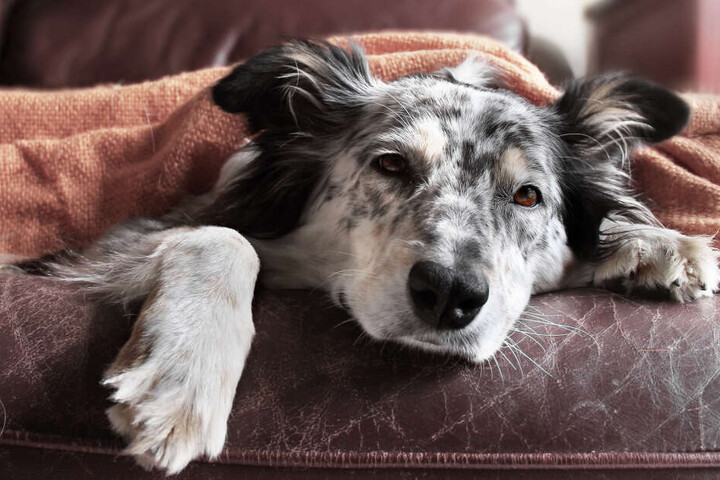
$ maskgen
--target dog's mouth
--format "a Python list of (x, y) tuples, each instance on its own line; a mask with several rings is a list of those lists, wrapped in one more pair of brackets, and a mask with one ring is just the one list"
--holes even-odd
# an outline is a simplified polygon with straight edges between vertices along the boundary
[(410, 336), (402, 336), (397, 339), (402, 343), (407, 343), (411, 345), (416, 345), (422, 348), (439, 349), (446, 349), (450, 347), (444, 344), (440, 341), (427, 339), (421, 339)]
[(481, 364), (491, 357), (501, 348), (507, 336), (507, 332), (497, 332), (503, 336), (497, 337), (491, 332), (478, 331), (477, 329), (467, 329), (465, 330), (430, 332), (416, 332), (398, 336), (393, 339), (399, 343), (415, 349), (446, 356), (459, 357), (474, 363)]
[(487, 342), (482, 331), (472, 327), (461, 329), (435, 329), (428, 326), (409, 307), (398, 313), (391, 321), (381, 314), (378, 318), (371, 315), (359, 315), (354, 310), (353, 305), (347, 292), (341, 290), (333, 295), (336, 305), (345, 310), (370, 337), (382, 342), (390, 342), (417, 350), (444, 356), (457, 357), (476, 363), (483, 362), (492, 346), (487, 346)]
[(410, 335), (396, 337), (395, 340), (401, 344), (414, 348), (433, 353), (444, 355), (457, 356), (472, 361), (478, 361), (478, 355), (469, 347), (468, 343), (459, 341), (453, 342), (448, 339), (433, 338), (426, 335), (418, 336)]

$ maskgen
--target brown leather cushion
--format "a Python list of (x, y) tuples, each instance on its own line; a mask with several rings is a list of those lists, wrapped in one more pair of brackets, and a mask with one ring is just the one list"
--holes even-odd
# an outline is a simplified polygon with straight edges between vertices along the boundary
[(511, 0), (309, 0), (297, 1), (275, 0), (209, 0), (201, 2), (194, 0), (18, 0), (6, 18), (4, 46), (0, 58), (0, 84), (36, 87), (74, 87), (106, 82), (130, 83), (203, 67), (231, 63), (244, 59), (287, 36), (310, 36), (323, 38), (331, 34), (387, 29), (415, 29), (448, 30), (486, 34), (501, 40), (518, 51), (526, 44), (524, 24), (514, 10)]
[[(684, 305), (636, 299), (588, 289), (535, 297), (527, 325), (537, 330), (536, 341), (514, 335), (529, 359), (506, 351), (495, 363), (477, 367), (456, 359), (409, 352), (391, 345), (367, 342), (342, 311), (325, 307), (327, 300), (318, 293), (258, 291), (255, 307), (256, 340), (238, 390), (229, 424), (227, 449), (217, 462), (244, 465), (335, 469), (339, 468), (420, 470), (557, 467), (562, 465), (618, 467), (641, 466), (720, 466), (720, 327), (717, 321), (718, 297)], [(0, 443), (7, 446), (4, 455), (19, 465), (29, 446), (85, 455), (116, 455), (122, 444), (109, 430), (103, 411), (109, 405), (98, 379), (128, 335), (133, 319), (116, 308), (93, 309), (78, 288), (38, 277), (0, 277), (0, 396), (8, 418)], [(179, 478), (188, 478), (205, 468), (201, 463)], [(568, 325), (561, 328), (530, 320)], [(123, 473), (131, 463), (121, 460)]]

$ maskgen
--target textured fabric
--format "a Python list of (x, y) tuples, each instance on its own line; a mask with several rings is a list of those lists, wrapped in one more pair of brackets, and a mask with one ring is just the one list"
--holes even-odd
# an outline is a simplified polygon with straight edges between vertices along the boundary
[(645, 196), (656, 215), (667, 226), (691, 234), (716, 235), (720, 229), (720, 95), (684, 95), (685, 100), (691, 105), (693, 113), (690, 123), (683, 133), (654, 148), (648, 148), (637, 151), (633, 157), (632, 174), (638, 188)]
[[(720, 467), (720, 347), (719, 296), (685, 304), (638, 299), (587, 289), (533, 297), (525, 324), (536, 331), (535, 340), (513, 334), (527, 357), (503, 351), (497, 362), (478, 366), (452, 358), (410, 352), (400, 347), (360, 340), (360, 331), (341, 310), (329, 308), (323, 294), (258, 290), (253, 311), (257, 334), (230, 415), (226, 448), (214, 464), (302, 468), (342, 477), (342, 469), (394, 471), (438, 477), (426, 472), (597, 468), (602, 469)], [(108, 391), (99, 385), (102, 372), (128, 337), (134, 318), (119, 308), (93, 307), (78, 288), (49, 278), (0, 276), (0, 331), (8, 333), (0, 337), (0, 395), (6, 416), (5, 432), (0, 436), (0, 478), (14, 478), (2, 475), (2, 459), (3, 445), (100, 456), (110, 463), (124, 445), (110, 430), (104, 412)], [(192, 472), (211, 472), (202, 461), (177, 478), (197, 478)], [(118, 464), (118, 476), (140, 471), (124, 460)]]
[[(133, 215), (157, 215), (166, 211), (187, 193), (200, 193), (209, 189), (226, 157), (246, 142), (246, 127), (242, 117), (225, 114), (212, 104), (207, 87), (227, 72), (227, 67), (189, 73), (132, 86), (110, 86), (54, 93), (8, 90), (0, 92), (0, 112), (5, 120), (0, 125), (0, 252), (32, 256), (87, 244), (112, 225)], [(685, 134), (659, 147), (638, 153), (634, 172), (640, 186), (654, 204), (656, 213), (667, 225), (692, 233), (714, 234), (720, 226), (720, 204), (717, 181), (718, 157), (718, 97), (689, 97), (695, 109), (695, 116)], [(449, 34), (382, 33), (353, 37), (367, 49), (372, 71), (385, 81), (414, 72), (427, 72), (462, 61), (472, 51), (501, 70), (509, 87), (538, 105), (547, 103), (558, 95), (535, 66), (503, 45), (484, 37)]]

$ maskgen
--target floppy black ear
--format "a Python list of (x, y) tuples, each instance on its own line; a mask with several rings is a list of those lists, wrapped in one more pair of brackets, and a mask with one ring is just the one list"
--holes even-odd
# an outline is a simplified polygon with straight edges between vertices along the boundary
[(238, 66), (228, 75), (215, 85), (212, 92), (215, 103), (229, 113), (244, 113), (248, 116), (252, 130), (257, 131), (274, 127), (293, 127), (303, 130), (331, 128), (343, 120), (365, 101), (375, 80), (371, 77), (364, 51), (356, 44), (351, 43), (349, 51), (326, 42), (307, 40), (294, 40), (287, 44), (270, 48)]
[(359, 46), (351, 44), (349, 51), (322, 41), (296, 40), (287, 44), (268, 49), (236, 68), (213, 87), (213, 99), (226, 112), (247, 114), (253, 132), (262, 131), (246, 149), (252, 159), (216, 196), (211, 205), (205, 207), (196, 216), (197, 222), (230, 227), (253, 237), (273, 238), (286, 234), (297, 226), (310, 196), (326, 173), (337, 153), (328, 150), (334, 143), (326, 141), (330, 135), (345, 131), (367, 103), (377, 82), (371, 77), (365, 56)]
[(612, 212), (614, 216), (633, 222), (650, 223), (655, 221), (651, 213), (632, 195), (627, 174), (624, 170), (625, 160), (634, 146), (663, 141), (680, 132), (688, 121), (690, 110), (684, 101), (673, 93), (653, 83), (618, 74), (573, 81), (553, 107), (559, 119), (558, 132), (565, 150), (560, 161), (565, 200), (565, 224), (569, 244), (580, 257), (598, 256), (600, 247), (599, 228), (602, 220)]
[[(576, 80), (570, 83), (565, 92), (553, 107), (560, 114), (564, 130), (562, 134), (566, 142), (594, 151), (598, 148), (612, 148), (621, 144), (631, 147), (639, 143), (656, 143), (667, 139), (679, 133), (687, 123), (690, 114), (689, 107), (680, 97), (666, 89), (651, 82), (621, 74), (610, 74), (588, 79)], [(627, 151), (614, 152), (623, 154)]]

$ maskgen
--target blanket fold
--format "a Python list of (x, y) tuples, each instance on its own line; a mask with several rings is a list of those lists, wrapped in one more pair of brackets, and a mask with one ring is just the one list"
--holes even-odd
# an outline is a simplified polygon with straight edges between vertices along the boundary
[[(85, 247), (115, 223), (135, 215), (162, 215), (188, 193), (201, 193), (211, 188), (222, 164), (231, 153), (247, 142), (247, 129), (243, 116), (226, 114), (212, 104), (208, 87), (229, 71), (228, 66), (201, 70), (134, 85), (106, 85), (87, 89), (46, 92), (19, 90), (0, 90), (0, 246), (0, 252), (32, 257), (70, 247)], [(720, 227), (720, 97), (689, 95), (685, 97), (693, 107), (693, 119), (683, 134), (661, 145), (635, 152), (632, 175), (662, 223), (688, 233), (714, 235)], [(472, 53), (500, 70), (508, 87), (537, 105), (550, 103), (558, 94), (534, 65), (494, 40), (478, 36), (441, 33), (378, 33), (330, 39), (336, 43), (358, 42), (366, 49), (373, 74), (386, 81), (411, 73), (430, 72), (458, 63)]]

